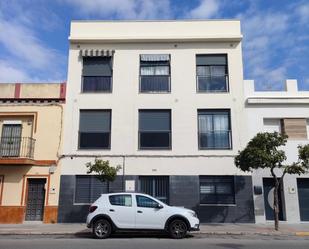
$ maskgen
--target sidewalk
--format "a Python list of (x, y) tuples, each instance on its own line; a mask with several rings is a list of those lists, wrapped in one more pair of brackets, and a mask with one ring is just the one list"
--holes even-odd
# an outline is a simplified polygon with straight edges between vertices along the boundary
[[(295, 224), (286, 224), (284, 223), (280, 224), (280, 231), (276, 232), (273, 227), (274, 227), (273, 223), (261, 224), (228, 224), (201, 224), (200, 231), (192, 232), (192, 234), (207, 235), (272, 235), (309, 236), (309, 223)], [(88, 234), (92, 231), (86, 228), (86, 224), (74, 223), (47, 224), (31, 223), (27, 223), (25, 224), (0, 224), (0, 235), (75, 235)]]

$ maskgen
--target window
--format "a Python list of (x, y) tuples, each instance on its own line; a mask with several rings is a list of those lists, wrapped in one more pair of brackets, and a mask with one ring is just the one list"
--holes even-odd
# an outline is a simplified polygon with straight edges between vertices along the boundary
[(109, 200), (111, 204), (111, 205), (122, 206), (127, 206), (131, 207), (132, 205), (132, 196), (130, 195), (111, 195), (110, 197), (109, 195)]
[(159, 204), (159, 203), (149, 198), (144, 196), (136, 195), (137, 206), (139, 207), (150, 208), (156, 208)]
[(31, 147), (26, 143), (28, 143), (27, 138), (22, 139), (22, 125), (20, 124), (3, 124), (2, 129), (2, 131), (0, 139), (0, 157), (9, 157), (30, 156), (31, 154)]
[(75, 203), (92, 203), (99, 198), (101, 194), (109, 192), (108, 191), (107, 183), (103, 183), (94, 176), (90, 176), (78, 175), (76, 176), (75, 197)]
[(198, 110), (198, 131), (199, 149), (231, 149), (231, 142), (230, 119), (230, 114), (229, 110)]
[(139, 149), (171, 149), (171, 110), (139, 110)]
[(82, 74), (83, 78), (82, 87), (82, 93), (101, 92), (112, 92), (112, 57), (83, 57), (83, 67)]
[(79, 149), (110, 149), (111, 125), (111, 110), (81, 110), (80, 113), (79, 141)]
[(281, 120), (279, 119), (265, 118), (267, 119), (263, 119), (264, 128), (264, 132), (271, 132), (269, 133), (276, 132), (281, 133)]
[(170, 92), (170, 56), (166, 54), (144, 54), (140, 56), (140, 92), (166, 92)]
[(201, 176), (200, 179), (200, 203), (203, 204), (235, 204), (234, 178), (233, 176)]
[(303, 140), (308, 138), (307, 131), (307, 120), (304, 118), (283, 118), (285, 119), (281, 119), (281, 129), (282, 133), (287, 135), (288, 137), (288, 139), (299, 140)]
[(227, 59), (227, 55), (196, 55), (197, 77), (197, 92), (228, 92), (228, 74)]
[(169, 177), (167, 176), (142, 176), (140, 177), (139, 178), (139, 191), (146, 194), (150, 195), (158, 199), (163, 202), (168, 204), (169, 192)]

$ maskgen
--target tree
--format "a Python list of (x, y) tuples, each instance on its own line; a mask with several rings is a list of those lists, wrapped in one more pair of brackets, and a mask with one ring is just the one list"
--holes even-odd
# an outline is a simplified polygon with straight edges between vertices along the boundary
[(98, 159), (96, 158), (94, 162), (94, 163), (89, 162), (87, 163), (86, 164), (87, 169), (88, 167), (87, 174), (90, 174), (95, 173), (97, 178), (98, 179), (102, 182), (107, 182), (107, 183), (108, 193), (109, 191), (109, 183), (115, 180), (117, 173), (121, 168), (120, 164), (115, 167), (110, 166), (110, 164), (108, 160), (104, 161), (105, 160)]
[(284, 151), (280, 148), (286, 145), (287, 140), (287, 136), (283, 134), (279, 134), (278, 132), (270, 133), (267, 132), (263, 133), (258, 133), (248, 144), (244, 150), (240, 151), (238, 155), (235, 158), (235, 165), (241, 170), (245, 172), (251, 172), (256, 169), (269, 169), (275, 183), (274, 190), (274, 208), (275, 230), (279, 230), (279, 207), (278, 194), (279, 186), (282, 186), (283, 181), (285, 174), (296, 174), (300, 175), (308, 172), (309, 166), (309, 144), (302, 146), (298, 146), (298, 161), (288, 165), (285, 162), (287, 158)]

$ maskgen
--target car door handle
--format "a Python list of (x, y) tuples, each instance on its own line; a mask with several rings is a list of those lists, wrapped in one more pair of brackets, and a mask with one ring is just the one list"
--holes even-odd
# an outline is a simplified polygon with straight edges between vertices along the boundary
[(110, 212), (115, 212), (115, 210), (113, 209), (109, 209)]
[(142, 211), (138, 210), (137, 213), (144, 213)]

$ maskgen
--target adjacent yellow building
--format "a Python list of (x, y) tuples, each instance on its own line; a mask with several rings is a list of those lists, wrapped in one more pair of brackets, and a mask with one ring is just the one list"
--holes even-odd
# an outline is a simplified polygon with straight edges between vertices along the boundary
[(0, 223), (21, 223), (25, 221), (42, 221), (45, 223), (57, 223), (59, 188), (60, 170), (58, 164), (61, 146), (62, 128), (62, 123), (64, 108), (66, 86), (64, 83), (46, 84), (0, 84)]

